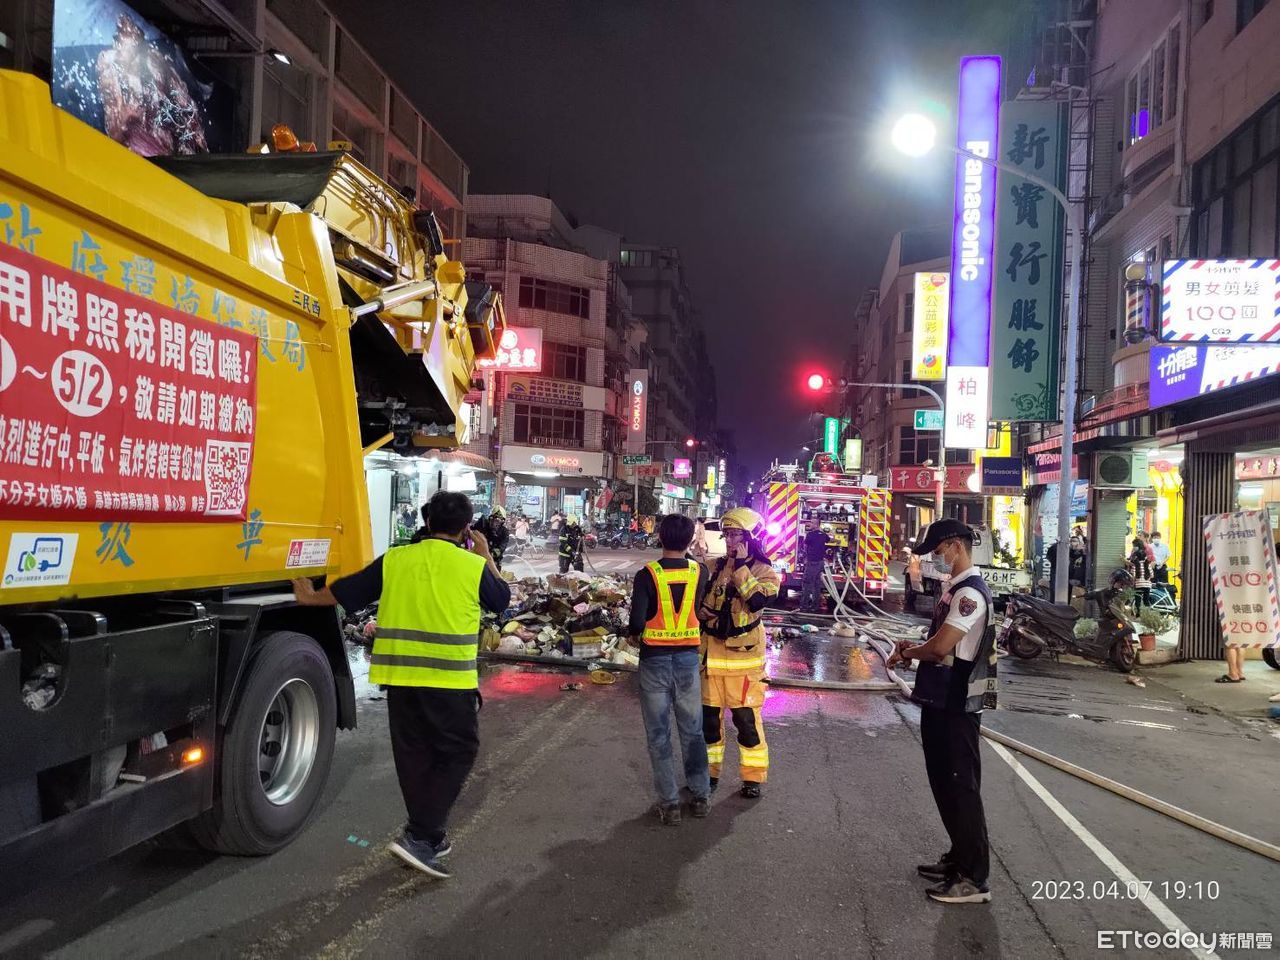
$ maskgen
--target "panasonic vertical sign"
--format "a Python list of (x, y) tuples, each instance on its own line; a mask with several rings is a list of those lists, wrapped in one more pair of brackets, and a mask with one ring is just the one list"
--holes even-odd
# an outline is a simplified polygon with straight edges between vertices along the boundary
[(957, 156), (955, 185), (948, 351), (947, 355), (945, 448), (985, 449), (989, 411), (989, 372), (996, 195), (996, 168), (980, 159), (997, 157), (1002, 62), (998, 56), (974, 56), (961, 59), (957, 116)]

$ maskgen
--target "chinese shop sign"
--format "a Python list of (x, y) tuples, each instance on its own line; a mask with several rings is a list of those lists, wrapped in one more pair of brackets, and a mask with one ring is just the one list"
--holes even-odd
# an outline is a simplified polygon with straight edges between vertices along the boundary
[(914, 277), (912, 329), (913, 334), (912, 355), (912, 379), (922, 381), (941, 380), (945, 378), (949, 309), (949, 273), (916, 273)]
[[(1064, 211), (1046, 187), (1012, 175), (1003, 175), (998, 193), (996, 273), (994, 286), (991, 367), (991, 419), (1013, 421), (1053, 421), (1058, 419), (1058, 368)], [(1064, 115), (1060, 104), (1053, 101), (1012, 101), (1004, 105), (1001, 126), (1002, 162), (1063, 189), (1067, 154)]]
[(997, 157), (1001, 87), (1001, 59), (997, 56), (974, 56), (961, 59), (957, 116), (957, 147), (952, 244), (951, 295), (949, 316), (944, 447), (978, 449), (986, 447), (989, 412), (989, 381), (992, 287), (995, 229), (996, 170), (982, 158)]
[(1257, 380), (1280, 373), (1280, 351), (1274, 346), (1212, 346), (1204, 344), (1166, 345), (1153, 346), (1149, 355), (1149, 396), (1152, 409)]
[(1264, 511), (1241, 511), (1203, 517), (1203, 530), (1215, 599), (1225, 644), (1229, 647), (1254, 648), (1280, 645), (1280, 604), (1277, 599), (1277, 566), (1268, 513)]
[(1280, 260), (1266, 259), (1220, 260), (1175, 260), (1164, 263), (1161, 305), (1161, 339), (1167, 341), (1225, 343), (1280, 343), (1280, 264)]
[(161, 520), (244, 519), (255, 435), (257, 341), (253, 334), (215, 324), (59, 266), (14, 247), (0, 244), (0, 519)]
[(535, 373), (541, 371), (543, 349), (542, 330), (538, 328), (527, 328), (507, 327), (502, 333), (494, 359), (481, 359), (476, 362), (478, 366), (488, 370), (530, 372)]

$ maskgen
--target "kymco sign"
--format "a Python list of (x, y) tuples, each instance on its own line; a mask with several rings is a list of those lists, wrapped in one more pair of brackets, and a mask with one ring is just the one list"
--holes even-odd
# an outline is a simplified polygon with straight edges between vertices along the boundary
[(996, 167), (977, 159), (997, 156), (1002, 63), (998, 56), (974, 56), (961, 59), (959, 82), (957, 146), (964, 154), (957, 157), (955, 182), (946, 402), (945, 447), (976, 449), (985, 447), (989, 412), (989, 366), (996, 195)]
[(643, 453), (646, 445), (647, 426), (648, 370), (641, 368), (631, 369), (628, 381), (626, 448), (633, 453)]

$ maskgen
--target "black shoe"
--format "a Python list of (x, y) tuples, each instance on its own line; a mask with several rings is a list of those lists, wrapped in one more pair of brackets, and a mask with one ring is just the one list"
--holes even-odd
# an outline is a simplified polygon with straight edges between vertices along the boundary
[(679, 825), (682, 819), (679, 804), (666, 805), (660, 804), (655, 808), (661, 823), (667, 826)]
[(761, 797), (761, 787), (759, 783), (747, 781), (742, 784), (740, 794), (743, 798), (754, 799)]
[(417, 840), (405, 833), (400, 839), (391, 843), (388, 848), (390, 852), (415, 869), (438, 879), (448, 879), (451, 875), (441, 859), (436, 846), (427, 841)]
[(709, 799), (705, 797), (694, 797), (690, 803), (690, 813), (695, 818), (704, 818), (708, 816), (709, 812)]
[(924, 878), (939, 882), (945, 880), (952, 871), (951, 865), (945, 856), (935, 863), (916, 865), (917, 873)]
[(937, 902), (951, 904), (989, 903), (992, 899), (989, 889), (985, 884), (979, 885), (964, 877), (954, 876), (925, 891), (928, 897)]
[(710, 782), (710, 793), (714, 794), (718, 786), (719, 782), (719, 777), (710, 777), (709, 784)]

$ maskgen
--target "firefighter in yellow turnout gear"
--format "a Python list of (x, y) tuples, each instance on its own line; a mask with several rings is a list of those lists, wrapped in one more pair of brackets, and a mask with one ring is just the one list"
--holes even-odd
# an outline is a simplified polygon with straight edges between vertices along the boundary
[(766, 637), (760, 612), (779, 593), (780, 581), (759, 543), (764, 521), (754, 510), (738, 508), (727, 511), (720, 521), (728, 553), (715, 566), (699, 615), (702, 625), (702, 659), (703, 727), (708, 753), (712, 791), (717, 787), (725, 749), (723, 713), (728, 707), (737, 735), (742, 797), (758, 798), (768, 773), (769, 755), (760, 711), (763, 704)]

